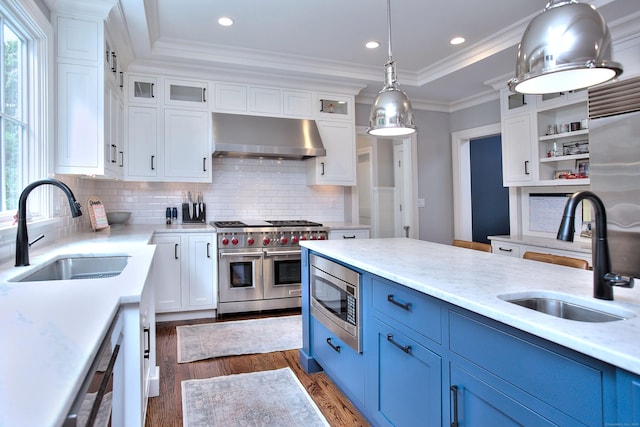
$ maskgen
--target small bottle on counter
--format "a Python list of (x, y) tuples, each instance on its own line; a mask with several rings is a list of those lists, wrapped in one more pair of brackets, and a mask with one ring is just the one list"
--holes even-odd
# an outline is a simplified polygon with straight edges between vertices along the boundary
[(172, 222), (171, 217), (171, 209), (172, 208), (168, 207), (166, 209), (166, 225), (171, 225)]
[(178, 223), (178, 214), (177, 207), (173, 207), (172, 212), (172, 224), (177, 225)]

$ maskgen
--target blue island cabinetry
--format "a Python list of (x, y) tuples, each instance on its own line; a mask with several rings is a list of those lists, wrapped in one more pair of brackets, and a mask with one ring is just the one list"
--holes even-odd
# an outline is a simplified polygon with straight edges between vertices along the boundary
[[(303, 272), (303, 293), (304, 343), (300, 353), (301, 363), (308, 372), (324, 368), (327, 374), (374, 426), (440, 426), (444, 427), (505, 426), (578, 426), (609, 427), (624, 425), (640, 425), (640, 377), (559, 345), (361, 270), (362, 277), (361, 301), (363, 342), (361, 354), (342, 344), (340, 354), (326, 344), (329, 337), (334, 345), (341, 345), (309, 312), (308, 272)], [(303, 266), (308, 270), (308, 250), (304, 249)]]

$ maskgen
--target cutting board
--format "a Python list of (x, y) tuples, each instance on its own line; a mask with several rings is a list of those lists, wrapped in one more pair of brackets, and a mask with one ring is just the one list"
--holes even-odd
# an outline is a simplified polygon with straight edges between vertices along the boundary
[(90, 196), (87, 203), (91, 222), (91, 226), (93, 231), (109, 228), (108, 220), (107, 220), (105, 208), (100, 199), (95, 196)]

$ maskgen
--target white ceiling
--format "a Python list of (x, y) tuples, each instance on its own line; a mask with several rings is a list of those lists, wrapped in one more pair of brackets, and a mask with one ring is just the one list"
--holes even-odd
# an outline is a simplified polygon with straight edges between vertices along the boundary
[[(240, 73), (277, 77), (284, 83), (298, 79), (333, 82), (360, 90), (358, 97), (364, 101), (371, 100), (382, 86), (384, 64), (387, 59), (387, 0), (119, 0), (135, 58), (133, 64), (168, 64), (203, 67), (232, 75)], [(397, 61), (399, 83), (415, 106), (450, 111), (497, 95), (492, 83), (505, 81), (513, 75), (517, 45), (529, 20), (543, 9), (548, 0), (448, 0), (439, 2), (424, 0), (391, 0), (393, 58)], [(597, 7), (609, 24), (633, 14), (638, 19), (640, 0), (596, 0), (589, 2)], [(220, 27), (215, 21), (224, 14), (236, 20), (232, 27)], [(465, 36), (467, 43), (457, 46), (449, 45), (449, 39), (459, 35)], [(364, 43), (376, 39), (382, 45), (376, 50), (365, 49)]]

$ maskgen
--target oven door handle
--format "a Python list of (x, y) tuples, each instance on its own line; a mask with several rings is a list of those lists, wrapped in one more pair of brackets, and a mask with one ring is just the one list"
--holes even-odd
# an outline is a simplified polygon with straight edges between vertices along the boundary
[(222, 257), (230, 257), (234, 256), (235, 257), (239, 256), (244, 257), (262, 257), (264, 253), (260, 252), (221, 252), (220, 255)]
[(301, 255), (301, 251), (299, 250), (294, 250), (292, 251), (266, 251), (264, 252), (265, 256), (269, 256), (288, 255)]

